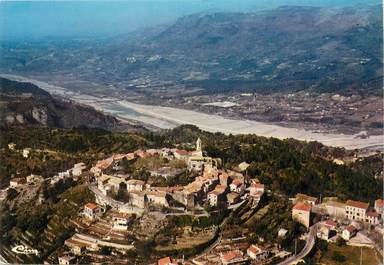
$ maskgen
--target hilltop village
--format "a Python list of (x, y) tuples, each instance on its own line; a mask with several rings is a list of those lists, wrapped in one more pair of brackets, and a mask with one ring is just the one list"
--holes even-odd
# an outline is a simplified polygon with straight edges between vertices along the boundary
[[(381, 246), (380, 236), (383, 232), (383, 217), (384, 200), (377, 199), (374, 205), (354, 200), (341, 201), (336, 198), (319, 198), (300, 193), (287, 201), (284, 211), (290, 211), (286, 218), (291, 225), (280, 227), (272, 237), (278, 238), (278, 242), (270, 242), (265, 238), (255, 235), (248, 229), (240, 228), (233, 220), (237, 218), (251, 224), (260, 219), (267, 218), (265, 214), (272, 205), (267, 203), (273, 198), (281, 196), (255, 178), (250, 178), (247, 172), (250, 165), (244, 161), (233, 168), (224, 168), (222, 159), (208, 156), (204, 150), (202, 140), (197, 138), (194, 150), (187, 150), (175, 148), (141, 149), (125, 154), (117, 153), (98, 161), (89, 167), (83, 162), (76, 163), (69, 169), (46, 179), (40, 176), (32, 174), (26, 177), (17, 177), (10, 180), (9, 187), (1, 191), (3, 201), (10, 190), (33, 194), (32, 189), (37, 191), (42, 183), (53, 186), (59, 182), (70, 180), (84, 183), (91, 195), (84, 203), (74, 219), (68, 221), (75, 229), (72, 235), (67, 238), (57, 252), (46, 258), (45, 263), (69, 264), (87, 262), (106, 263), (110, 262), (122, 264), (129, 262), (133, 251), (151, 246), (142, 244), (155, 238), (156, 245), (152, 253), (157, 253), (158, 262), (149, 259), (151, 264), (167, 265), (176, 264), (288, 264), (300, 261), (314, 249), (316, 241), (320, 239), (333, 244), (345, 244), (349, 246), (361, 246), (379, 250)], [(38, 204), (44, 204), (45, 198), (44, 191), (38, 192)], [(31, 149), (23, 149), (22, 154), (26, 159), (30, 155)], [(15, 150), (14, 144), (8, 144), (9, 150)], [(20, 241), (28, 245), (28, 238)], [(73, 202), (68, 202), (74, 206), (80, 206)], [(48, 226), (47, 235), (51, 233)]]

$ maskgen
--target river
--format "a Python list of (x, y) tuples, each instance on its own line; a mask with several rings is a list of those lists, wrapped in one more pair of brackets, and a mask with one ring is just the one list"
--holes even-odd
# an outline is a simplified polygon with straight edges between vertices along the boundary
[(221, 116), (177, 108), (138, 104), (124, 100), (110, 97), (99, 98), (92, 95), (77, 93), (63, 87), (53, 85), (40, 81), (20, 76), (2, 74), (3, 77), (19, 81), (29, 82), (34, 84), (54, 95), (65, 97), (79, 103), (86, 104), (122, 119), (128, 119), (137, 121), (165, 129), (173, 128), (182, 124), (193, 124), (206, 131), (238, 134), (254, 134), (267, 137), (275, 137), (280, 139), (293, 138), (300, 140), (311, 141), (317, 141), (330, 146), (343, 147), (349, 149), (359, 149), (364, 148), (379, 149), (383, 149), (384, 145), (384, 139), (383, 135), (370, 136), (366, 138), (362, 138), (357, 135), (338, 134), (334, 133), (315, 132), (307, 130), (248, 120), (229, 119)]

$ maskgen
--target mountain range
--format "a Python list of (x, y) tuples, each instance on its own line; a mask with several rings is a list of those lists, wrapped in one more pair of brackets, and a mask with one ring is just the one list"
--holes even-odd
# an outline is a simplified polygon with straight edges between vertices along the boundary
[(362, 92), (380, 94), (382, 73), (382, 16), (380, 6), (334, 8), (336, 7), (313, 7), (285, 6), (275, 9), (249, 13), (200, 13), (181, 17), (172, 24), (124, 36), (99, 40), (80, 40), (3, 43), (0, 51), (3, 55), (0, 70), (5, 72), (44, 75), (45, 71), (54, 76), (75, 78), (117, 87), (127, 91), (133, 90), (148, 93), (153, 89), (197, 89), (198, 93), (253, 91), (265, 93), (280, 91), (287, 92), (308, 89), (321, 92), (328, 91), (336, 91), (340, 93)]

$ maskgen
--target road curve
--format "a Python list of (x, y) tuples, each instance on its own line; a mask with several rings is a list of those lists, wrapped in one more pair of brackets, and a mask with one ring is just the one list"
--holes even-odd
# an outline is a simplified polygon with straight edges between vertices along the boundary
[(317, 225), (316, 224), (311, 227), (308, 235), (308, 238), (304, 247), (297, 255), (293, 256), (290, 257), (282, 262), (278, 263), (278, 265), (288, 265), (295, 264), (309, 254), (313, 247), (314, 247), (316, 239), (317, 227)]

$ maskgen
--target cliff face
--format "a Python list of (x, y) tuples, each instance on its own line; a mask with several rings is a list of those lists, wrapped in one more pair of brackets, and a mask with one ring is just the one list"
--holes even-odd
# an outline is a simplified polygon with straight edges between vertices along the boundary
[(83, 127), (94, 128), (99, 128), (107, 130), (125, 130), (134, 129), (134, 127), (126, 124), (122, 124), (115, 118), (98, 111), (91, 107), (82, 105), (69, 101), (53, 97), (47, 92), (32, 84), (13, 81), (4, 78), (0, 78), (0, 122), (2, 126), (17, 125), (40, 125), (52, 127), (65, 128)]

